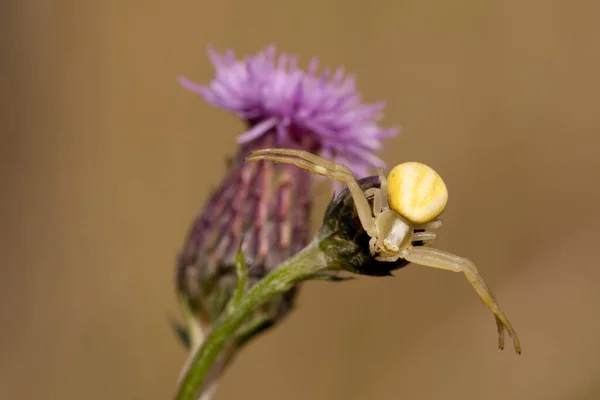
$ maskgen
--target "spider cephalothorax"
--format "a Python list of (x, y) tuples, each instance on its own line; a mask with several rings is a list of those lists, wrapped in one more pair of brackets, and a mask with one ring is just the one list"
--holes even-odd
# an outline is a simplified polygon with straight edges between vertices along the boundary
[[(469, 260), (429, 246), (437, 236), (429, 230), (439, 228), (442, 223), (438, 217), (443, 212), (448, 200), (448, 191), (441, 177), (431, 168), (426, 165), (415, 162), (402, 163), (391, 170), (387, 178), (379, 170), (380, 188), (372, 188), (363, 192), (350, 169), (344, 165), (327, 160), (305, 151), (278, 148), (253, 151), (245, 161), (255, 161), (264, 160), (292, 164), (312, 172), (346, 183), (351, 193), (359, 218), (364, 229), (371, 238), (369, 243), (371, 255), (380, 261), (394, 262), (401, 259), (420, 265), (463, 273), (481, 298), (494, 314), (498, 329), (500, 349), (504, 348), (504, 329), (512, 337), (515, 351), (520, 354), (521, 348), (517, 335), (507, 318), (500, 308), (493, 294), (482, 278), (474, 264)], [(423, 242), (424, 246), (412, 246), (415, 241)], [(373, 207), (367, 200), (373, 195)]]

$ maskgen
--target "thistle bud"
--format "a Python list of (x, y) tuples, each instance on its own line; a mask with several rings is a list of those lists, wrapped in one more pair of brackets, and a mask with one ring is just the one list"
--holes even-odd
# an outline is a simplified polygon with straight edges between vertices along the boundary
[[(369, 242), (371, 238), (363, 228), (354, 205), (354, 201), (349, 190), (345, 189), (330, 202), (324, 216), (323, 223), (318, 234), (321, 250), (327, 254), (332, 260), (331, 265), (332, 269), (344, 270), (357, 274), (372, 276), (385, 276), (392, 275), (392, 272), (409, 264), (406, 260), (400, 259), (396, 262), (385, 262), (376, 260), (370, 253)], [(378, 176), (370, 176), (357, 181), (363, 191), (373, 188), (380, 188), (380, 182)], [(423, 242), (413, 242), (413, 246), (421, 246)], [(369, 197), (369, 202), (372, 206), (373, 197)]]

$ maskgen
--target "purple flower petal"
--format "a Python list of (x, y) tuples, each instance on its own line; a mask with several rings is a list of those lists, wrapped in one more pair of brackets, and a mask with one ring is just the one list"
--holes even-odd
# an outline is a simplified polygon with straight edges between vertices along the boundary
[(307, 72), (298, 69), (297, 56), (281, 53), (278, 57), (275, 46), (269, 46), (266, 50), (240, 60), (231, 50), (220, 55), (210, 47), (207, 53), (217, 73), (209, 85), (198, 85), (184, 78), (179, 79), (182, 86), (201, 95), (206, 101), (214, 106), (233, 112), (241, 118), (252, 121), (253, 127), (237, 138), (239, 144), (251, 142), (273, 132), (277, 135), (278, 146), (284, 146), (292, 140), (299, 140), (298, 134), (311, 135), (309, 142), (314, 144), (316, 140), (322, 155), (335, 161), (345, 163), (360, 177), (371, 168), (383, 166), (383, 161), (374, 154), (381, 148), (381, 140), (398, 134), (399, 128), (382, 129), (376, 123), (381, 117), (381, 113), (385, 107), (385, 103), (365, 104), (361, 102), (353, 74), (348, 76), (343, 68), (326, 68), (318, 75), (319, 63), (317, 58), (311, 59)]
[(249, 142), (263, 135), (268, 131), (277, 125), (278, 125), (278, 120), (275, 116), (270, 118), (262, 121), (255, 125), (249, 130), (237, 138), (237, 142), (241, 144)]

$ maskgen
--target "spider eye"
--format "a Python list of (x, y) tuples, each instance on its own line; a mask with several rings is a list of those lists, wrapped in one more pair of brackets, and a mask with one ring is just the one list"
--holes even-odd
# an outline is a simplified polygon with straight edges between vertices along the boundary
[(398, 165), (391, 170), (388, 176), (388, 191), (387, 195), (390, 208), (407, 219), (411, 222), (417, 224), (423, 224), (433, 220), (443, 212), (448, 200), (448, 192), (445, 183), (435, 170), (424, 164), (416, 162), (407, 162)]

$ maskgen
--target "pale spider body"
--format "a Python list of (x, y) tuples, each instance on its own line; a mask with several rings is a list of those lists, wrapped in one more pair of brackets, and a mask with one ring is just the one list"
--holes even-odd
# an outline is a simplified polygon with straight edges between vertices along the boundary
[[(292, 164), (317, 174), (329, 177), (346, 183), (354, 201), (358, 216), (364, 229), (371, 238), (369, 243), (370, 253), (377, 261), (394, 262), (401, 259), (420, 265), (463, 273), (481, 298), (494, 314), (499, 336), (499, 348), (504, 348), (504, 330), (506, 329), (513, 340), (515, 351), (520, 355), (521, 349), (517, 335), (507, 318), (500, 308), (493, 294), (482, 278), (474, 264), (469, 260), (430, 246), (437, 236), (429, 230), (441, 227), (442, 222), (438, 217), (445, 209), (448, 198), (448, 192), (445, 184), (439, 175), (427, 165), (415, 162), (402, 163), (392, 169), (387, 178), (379, 170), (380, 188), (372, 188), (363, 192), (350, 169), (345, 166), (304, 151), (278, 148), (253, 151), (245, 161), (257, 161), (262, 160)], [(422, 242), (424, 246), (413, 246), (412, 242)], [(367, 200), (373, 196), (372, 207)]]

